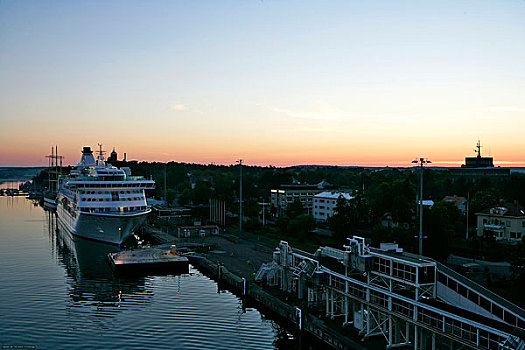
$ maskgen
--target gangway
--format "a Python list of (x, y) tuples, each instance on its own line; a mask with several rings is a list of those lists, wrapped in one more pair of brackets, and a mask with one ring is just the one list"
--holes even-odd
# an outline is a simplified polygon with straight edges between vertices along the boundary
[[(364, 338), (380, 335), (384, 337), (388, 348), (409, 347), (416, 349), (457, 348), (461, 346), (474, 349), (525, 349), (525, 311), (505, 299), (430, 258), (404, 252), (395, 245), (385, 245), (380, 248), (369, 247), (362, 237), (353, 236), (343, 250), (322, 246), (311, 258), (302, 252), (298, 253), (283, 240), (274, 253), (274, 263), (283, 268), (278, 282), (282, 290), (296, 294), (300, 300), (306, 294), (309, 307), (324, 310), (326, 317), (341, 321), (344, 327), (352, 325)], [(310, 265), (314, 269), (305, 269)]]

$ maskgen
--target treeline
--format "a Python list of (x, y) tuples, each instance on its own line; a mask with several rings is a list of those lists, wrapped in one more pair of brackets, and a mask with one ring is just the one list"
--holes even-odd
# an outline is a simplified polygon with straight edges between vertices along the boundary
[(9, 180), (26, 181), (30, 179), (40, 173), (44, 168), (42, 167), (0, 167), (0, 180)]
[[(243, 198), (243, 215), (247, 221), (245, 229), (256, 231), (261, 229), (261, 206), (257, 203), (270, 201), (270, 189), (294, 182), (305, 184), (315, 184), (324, 180), (340, 189), (352, 190), (357, 198), (338, 210), (338, 217), (332, 219), (325, 227), (335, 232), (335, 244), (340, 244), (343, 238), (356, 233), (362, 234), (372, 239), (374, 245), (382, 241), (395, 240), (410, 250), (416, 251), (417, 241), (413, 237), (418, 231), (416, 198), (419, 184), (419, 168), (402, 169), (396, 168), (379, 169), (330, 167), (294, 167), (284, 168), (248, 166), (242, 165)], [(464, 236), (466, 229), (466, 218), (452, 205), (438, 202), (444, 197), (456, 195), (470, 198), (469, 223), (473, 231), (475, 226), (475, 213), (502, 200), (525, 203), (525, 175), (516, 173), (504, 178), (480, 177), (476, 181), (463, 177), (453, 178), (449, 171), (424, 169), (424, 199), (432, 199), (436, 204), (430, 209), (425, 209), (424, 216), (425, 233), (428, 237), (425, 245), (435, 250), (431, 255), (442, 259), (453, 235)], [(113, 165), (130, 167), (133, 175), (141, 175), (156, 180), (156, 189), (150, 194), (160, 199), (166, 194), (170, 206), (207, 205), (210, 199), (224, 200), (228, 211), (234, 215), (238, 214), (240, 170), (238, 164), (229, 166), (193, 164), (173, 162), (166, 163), (152, 162), (120, 162)], [(275, 222), (274, 231), (287, 235), (297, 231), (311, 230), (316, 225), (312, 220), (300, 215), (308, 215), (292, 208), (292, 214)], [(381, 220), (387, 212), (398, 227), (385, 227), (381, 225)], [(47, 175), (43, 173), (37, 178), (45, 183)]]
[[(341, 247), (346, 238), (356, 234), (371, 240), (373, 247), (382, 242), (397, 242), (405, 250), (417, 253), (419, 225), (416, 199), (419, 186), (419, 169), (380, 169), (325, 167), (297, 167), (283, 168), (248, 166), (242, 166), (244, 230), (271, 240), (286, 239), (293, 244), (315, 249), (320, 244)], [(436, 203), (430, 208), (424, 208), (424, 235), (423, 254), (443, 262), (451, 252), (465, 256), (511, 262), (514, 274), (507, 278), (487, 280), (487, 285), (512, 300), (519, 301), (519, 296), (525, 285), (524, 243), (495, 250), (493, 240), (476, 237), (476, 213), (501, 201), (525, 203), (525, 174), (515, 173), (508, 177), (491, 178), (482, 177), (475, 180), (464, 177), (453, 178), (448, 170), (424, 169), (424, 199), (431, 199)], [(167, 163), (127, 162), (113, 165), (130, 167), (133, 175), (141, 175), (156, 180), (156, 189), (147, 195), (163, 198), (165, 192), (170, 206), (207, 205), (210, 199), (223, 200), (230, 215), (237, 215), (239, 210), (239, 190), (240, 170), (238, 165), (227, 166), (192, 164), (172, 162)], [(311, 215), (305, 211), (300, 202), (296, 202), (289, 206), (285, 215), (272, 219), (263, 226), (261, 220), (261, 202), (270, 203), (270, 190), (294, 182), (305, 184), (315, 184), (324, 180), (340, 189), (352, 190), (355, 199), (349, 202), (339, 200), (335, 215), (326, 223), (316, 223)], [(469, 197), (469, 241), (465, 240), (468, 219), (453, 204), (441, 202), (444, 196)], [(315, 229), (329, 229), (333, 234), (332, 238), (312, 236), (311, 231)], [(48, 177), (45, 171), (34, 179), (46, 186)], [(394, 225), (386, 225), (384, 220), (387, 213)], [(238, 219), (227, 220), (228, 225), (238, 225)], [(265, 213), (266, 221), (271, 216), (271, 209)]]

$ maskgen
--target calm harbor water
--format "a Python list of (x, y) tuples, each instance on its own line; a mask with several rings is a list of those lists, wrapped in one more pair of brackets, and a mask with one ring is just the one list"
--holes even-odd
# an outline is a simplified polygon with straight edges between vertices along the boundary
[(0, 300), (1, 304), (0, 345), (34, 346), (38, 349), (264, 349), (280, 348), (295, 349), (299, 342), (273, 321), (265, 318), (259, 311), (251, 308), (243, 309), (242, 301), (230, 292), (219, 290), (217, 284), (191, 266), (188, 274), (176, 275), (115, 278), (104, 256), (115, 248), (107, 245), (79, 239), (74, 240), (63, 230), (57, 230), (55, 215), (21, 197), (0, 197)]

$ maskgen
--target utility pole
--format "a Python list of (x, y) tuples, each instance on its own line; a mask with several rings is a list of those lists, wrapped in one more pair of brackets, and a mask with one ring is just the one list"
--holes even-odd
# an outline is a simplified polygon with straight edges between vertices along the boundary
[(466, 212), (466, 239), (468, 242), (469, 236), (469, 191), (467, 194)]
[(422, 157), (420, 158), (412, 161), (412, 163), (419, 164), (420, 168), (420, 185), (419, 208), (419, 222), (420, 226), (419, 235), (419, 255), (422, 255), (423, 247), (423, 191), (423, 168), (424, 164), (429, 164), (432, 162)]
[(166, 168), (166, 164), (164, 164), (164, 196), (166, 207), (167, 209), (168, 207), (167, 193), (167, 189), (166, 172), (167, 172)]
[(265, 202), (263, 198), (263, 217), (262, 222), (264, 227), (265, 225)]
[(239, 231), (241, 234), (242, 230), (242, 159), (240, 159), (237, 161), (239, 164), (240, 173), (240, 177), (239, 200)]

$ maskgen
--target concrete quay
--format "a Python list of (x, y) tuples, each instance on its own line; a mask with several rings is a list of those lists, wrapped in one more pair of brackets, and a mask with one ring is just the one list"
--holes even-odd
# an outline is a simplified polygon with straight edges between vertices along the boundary
[[(302, 303), (298, 301), (294, 302), (278, 291), (262, 287), (254, 281), (254, 275), (262, 264), (271, 261), (273, 249), (269, 247), (232, 235), (223, 234), (218, 236), (211, 236), (194, 240), (193, 243), (215, 248), (208, 251), (189, 255), (190, 263), (199, 269), (199, 270), (248, 302), (272, 315), (304, 336), (308, 337), (315, 343), (319, 343), (316, 348), (328, 346), (337, 349), (368, 349), (358, 339), (352, 339), (346, 336), (335, 326), (326, 321), (311, 314), (301, 307)], [(186, 242), (156, 228), (148, 227), (144, 231), (158, 243), (172, 243), (180, 247)]]
[(328, 325), (322, 320), (296, 306), (290, 304), (264, 290), (261, 286), (253, 282), (253, 278), (241, 277), (229, 271), (225, 264), (213, 262), (202, 256), (195, 255), (189, 257), (191, 263), (203, 272), (219, 282), (227, 285), (228, 289), (244, 298), (248, 298), (258, 306), (262, 306), (265, 310), (269, 311), (283, 321), (295, 328), (298, 332), (302, 332), (306, 335), (312, 336), (325, 344), (330, 346), (335, 349), (368, 349), (361, 344), (345, 336)]

